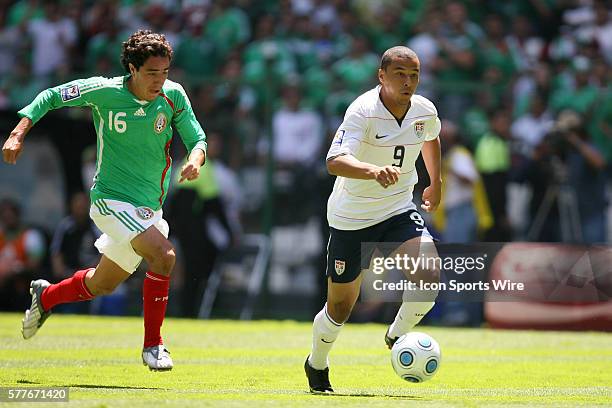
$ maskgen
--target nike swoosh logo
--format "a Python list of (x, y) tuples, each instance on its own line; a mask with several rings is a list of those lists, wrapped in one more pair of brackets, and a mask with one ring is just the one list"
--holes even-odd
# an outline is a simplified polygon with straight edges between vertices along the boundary
[(323, 342), (329, 344), (334, 342), (332, 341), (327, 341), (322, 338), (320, 340)]
[(388, 137), (390, 135), (386, 135), (380, 136), (377, 134), (375, 135), (375, 139), (380, 139)]

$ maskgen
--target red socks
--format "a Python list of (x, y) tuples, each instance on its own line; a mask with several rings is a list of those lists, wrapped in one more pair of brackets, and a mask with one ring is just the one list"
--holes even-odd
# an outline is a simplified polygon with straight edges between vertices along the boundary
[[(150, 347), (163, 344), (160, 332), (165, 315), (168, 299), (170, 278), (167, 276), (156, 274), (152, 272), (147, 272), (144, 279), (143, 288), (144, 326), (145, 328), (144, 347)], [(84, 279), (86, 275), (92, 268), (78, 271), (70, 278), (65, 279), (58, 283), (50, 286), (44, 290), (41, 296), (41, 302), (45, 311), (47, 311), (59, 304), (89, 300), (94, 297), (89, 291), (85, 284)]]
[(48, 287), (44, 290), (41, 296), (41, 302), (45, 311), (47, 311), (59, 304), (90, 300), (94, 297), (87, 288), (84, 280), (87, 273), (94, 268), (89, 268), (89, 269), (77, 271), (74, 275)]
[(146, 273), (143, 285), (143, 294), (144, 326), (145, 330), (144, 339), (144, 347), (146, 348), (163, 344), (160, 332), (165, 315), (168, 299), (170, 277), (154, 273), (150, 271)]

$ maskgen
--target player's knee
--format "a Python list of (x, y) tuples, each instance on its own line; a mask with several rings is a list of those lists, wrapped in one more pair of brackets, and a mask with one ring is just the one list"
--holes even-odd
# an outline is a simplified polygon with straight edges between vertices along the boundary
[(157, 273), (168, 276), (170, 275), (172, 271), (176, 261), (176, 256), (174, 248), (170, 244), (162, 249), (161, 247), (156, 255), (155, 259), (150, 263), (155, 273)]
[(170, 275), (172, 271), (176, 261), (176, 255), (175, 251), (173, 247), (171, 247), (165, 251), (163, 255), (163, 259), (162, 261), (164, 268), (164, 270), (166, 270), (168, 275)]

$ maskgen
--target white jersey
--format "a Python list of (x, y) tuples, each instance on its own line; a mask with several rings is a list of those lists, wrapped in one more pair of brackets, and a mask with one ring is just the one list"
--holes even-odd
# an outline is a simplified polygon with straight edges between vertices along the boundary
[(333, 191), (328, 201), (327, 217), (330, 226), (340, 230), (354, 230), (366, 228), (379, 223), (393, 216), (417, 208), (412, 201), (413, 188), (418, 180), (415, 164), (424, 142), (437, 139), (441, 126), (436, 109), (431, 101), (419, 95), (412, 95), (411, 105), (400, 126), (396, 119), (383, 104), (379, 95), (381, 86), (377, 87), (359, 96), (349, 107), (327, 154), (327, 160), (342, 155), (351, 155), (360, 161), (379, 166), (392, 165), (401, 168), (401, 174), (397, 183), (385, 189), (375, 180), (365, 180), (342, 177), (337, 177)]

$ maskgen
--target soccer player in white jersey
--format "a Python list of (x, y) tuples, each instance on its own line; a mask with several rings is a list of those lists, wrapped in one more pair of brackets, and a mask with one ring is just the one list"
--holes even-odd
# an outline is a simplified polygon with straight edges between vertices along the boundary
[[(406, 47), (398, 46), (389, 49), (383, 54), (378, 74), (380, 85), (358, 97), (349, 107), (333, 141), (326, 160), (329, 173), (337, 177), (328, 205), (327, 215), (330, 228), (327, 267), (328, 284), (327, 303), (314, 319), (312, 350), (304, 365), (311, 392), (318, 393), (333, 392), (329, 379), (329, 352), (359, 295), (361, 279), (361, 242), (385, 242), (410, 243), (432, 242), (432, 238), (412, 199), (412, 190), (418, 179), (414, 164), (421, 152), (431, 181), (424, 191), (422, 209), (430, 213), (438, 207), (441, 196), (440, 143), (438, 136), (441, 127), (435, 106), (428, 99), (415, 94), (419, 79), (420, 62), (415, 52)], [(411, 330), (434, 305), (433, 301), (408, 302), (404, 300), (394, 321), (386, 332), (385, 341), (390, 349), (399, 336)]]

